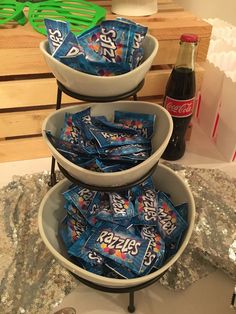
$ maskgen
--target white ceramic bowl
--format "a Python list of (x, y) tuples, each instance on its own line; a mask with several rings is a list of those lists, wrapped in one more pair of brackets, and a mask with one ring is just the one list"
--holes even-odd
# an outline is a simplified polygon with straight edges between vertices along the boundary
[(144, 79), (146, 74), (150, 68), (158, 50), (158, 41), (152, 35), (148, 35), (145, 37), (144, 48), (144, 60), (142, 64), (133, 70), (127, 73), (121, 75), (109, 77), (104, 77), (87, 74), (73, 69), (57, 60), (49, 53), (48, 41), (46, 40), (40, 43), (40, 48), (44, 56), (45, 60), (55, 77), (60, 82), (70, 90), (79, 94), (84, 95), (97, 97), (116, 96), (131, 91)]
[[(132, 183), (136, 181), (146, 174), (157, 163), (165, 149), (172, 133), (173, 125), (172, 119), (168, 111), (161, 106), (153, 103), (137, 101), (118, 101), (120, 102), (102, 103), (92, 103), (67, 107), (56, 111), (49, 115), (45, 120), (42, 127), (42, 134), (47, 144), (53, 155), (60, 165), (68, 171), (72, 176), (80, 181), (90, 185), (107, 187), (112, 186), (120, 186)], [(46, 137), (45, 130), (50, 132), (58, 138), (64, 123), (64, 117), (66, 112), (74, 113), (83, 110), (91, 106), (91, 116), (101, 115), (105, 115), (109, 120), (114, 121), (114, 110), (156, 114), (156, 121), (154, 127), (154, 134), (152, 140), (153, 151), (151, 156), (146, 160), (136, 166), (126, 170), (112, 173), (101, 173), (85, 169), (71, 162), (58, 152)]]
[(188, 214), (188, 227), (181, 245), (177, 252), (169, 261), (156, 271), (148, 275), (134, 279), (114, 279), (96, 275), (81, 268), (69, 261), (65, 256), (65, 254), (61, 248), (58, 232), (59, 227), (59, 223), (65, 215), (65, 211), (63, 207), (65, 201), (61, 193), (68, 189), (68, 188), (71, 183), (66, 178), (54, 186), (46, 195), (40, 205), (38, 218), (38, 222), (40, 234), (46, 246), (52, 254), (66, 269), (79, 276), (94, 283), (107, 287), (112, 287), (121, 288), (130, 287), (144, 283), (160, 275), (168, 269), (173, 264), (174, 264), (183, 252), (188, 243), (194, 227), (195, 211), (195, 206), (193, 197), (189, 188), (182, 178), (178, 176), (175, 172), (163, 165), (159, 165), (152, 177), (157, 188), (170, 194), (175, 205), (179, 204), (183, 202), (188, 202), (189, 207)]

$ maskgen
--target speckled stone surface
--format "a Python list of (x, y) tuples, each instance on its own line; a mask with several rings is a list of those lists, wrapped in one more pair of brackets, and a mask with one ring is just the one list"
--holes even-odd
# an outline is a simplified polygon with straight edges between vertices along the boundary
[[(45, 173), (15, 177), (12, 182), (0, 190), (0, 234), (1, 238), (0, 245), (0, 313), (33, 313), (48, 314), (52, 308), (62, 301), (63, 297), (69, 293), (77, 286), (76, 280), (62, 267), (55, 261), (40, 238), (37, 223), (37, 217), (39, 205), (48, 188), (49, 173)], [(236, 221), (235, 217), (236, 199), (235, 191), (236, 185), (236, 180), (229, 177), (219, 170), (199, 169), (167, 164), (184, 178), (191, 188), (195, 200), (197, 214), (194, 231), (188, 247), (180, 258), (162, 278), (160, 282), (168, 288), (178, 290), (185, 289), (194, 282), (207, 275), (217, 267), (221, 269), (232, 278), (236, 279), (236, 248), (235, 227)]]

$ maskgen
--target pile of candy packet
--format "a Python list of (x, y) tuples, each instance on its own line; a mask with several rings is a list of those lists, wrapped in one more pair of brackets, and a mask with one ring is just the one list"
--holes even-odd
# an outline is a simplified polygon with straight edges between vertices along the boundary
[(185, 232), (188, 226), (188, 204), (185, 203), (174, 206), (169, 196), (162, 192), (156, 190), (150, 176), (146, 181), (128, 190), (117, 193), (115, 192), (110, 193), (93, 191), (79, 186), (72, 185), (68, 190), (63, 193), (65, 199), (65, 203), (64, 207), (67, 213), (60, 226), (60, 234), (67, 250), (70, 260), (84, 269), (96, 274), (112, 278), (130, 279), (146, 275), (158, 269), (177, 252)]
[(66, 158), (75, 164), (89, 170), (101, 172), (112, 172), (121, 171), (132, 167), (147, 159), (150, 155), (152, 150), (151, 142), (151, 138), (153, 134), (155, 120), (156, 116), (152, 114), (139, 113), (119, 111), (114, 111), (114, 122), (108, 121), (105, 116), (91, 116), (91, 107), (76, 113), (66, 113), (63, 127), (59, 137), (53, 136), (50, 131), (46, 132), (48, 139), (57, 150), (60, 153)]
[(101, 76), (111, 76), (123, 74), (132, 70), (140, 64), (144, 55), (143, 43), (147, 32), (147, 27), (137, 24), (132, 21), (122, 18), (118, 18), (115, 20), (105, 20), (100, 24), (88, 30), (77, 36), (70, 31), (70, 27), (68, 23), (60, 20), (45, 19), (44, 21), (46, 26), (50, 52), (52, 56), (64, 64), (76, 70), (84, 72), (89, 74)]

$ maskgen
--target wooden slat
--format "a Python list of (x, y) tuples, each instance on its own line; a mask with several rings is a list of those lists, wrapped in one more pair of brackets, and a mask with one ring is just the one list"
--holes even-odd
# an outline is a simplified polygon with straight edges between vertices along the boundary
[[(55, 104), (56, 100), (57, 92), (57, 88), (56, 81), (53, 77), (52, 79), (38, 79), (30, 80), (12, 81), (0, 82), (0, 98), (1, 100), (0, 105), (0, 109), (7, 109), (27, 107), (31, 107), (49, 105)], [(62, 103), (75, 103), (79, 101), (64, 94), (63, 93)]]
[(16, 112), (6, 113), (1, 113), (0, 116), (1, 121), (0, 128), (0, 137), (12, 137), (29, 135), (40, 134), (43, 120), (53, 111), (56, 109), (46, 109), (44, 110), (37, 110)]
[(32, 137), (34, 138), (22, 139), (10, 140), (4, 141), (0, 141), (0, 162), (5, 162), (21, 160), (25, 160), (41, 158), (50, 156), (51, 155), (49, 150), (43, 139), (40, 137)]
[(0, 49), (17, 48), (17, 49), (24, 48), (33, 48), (38, 47), (40, 42), (47, 38), (43, 35), (38, 33), (39, 32), (34, 31), (30, 23), (28, 23), (23, 26), (19, 25), (16, 26), (18, 27), (8, 28), (4, 27), (4, 24), (0, 29)]
[[(145, 96), (159, 95), (163, 95), (166, 85), (168, 79), (171, 71), (170, 69), (165, 69), (163, 70), (156, 70), (148, 72), (147, 76), (146, 77), (144, 86), (140, 92), (139, 91), (138, 96), (144, 97)], [(197, 65), (196, 70), (196, 90), (198, 90), (201, 84), (204, 72), (204, 68), (199, 65)]]
[[(23, 111), (13, 112), (4, 112), (0, 113), (0, 118), (1, 122), (0, 127), (0, 140), (6, 138), (28, 136), (41, 134), (42, 130), (42, 124), (46, 117), (50, 114), (55, 111), (55, 108), (51, 108), (49, 109), (43, 109)], [(80, 104), (84, 103), (81, 100)], [(67, 105), (71, 106), (72, 104)]]
[[(178, 14), (175, 12), (170, 12), (166, 14), (159, 12), (156, 14), (149, 17), (132, 17), (132, 20), (139, 22), (149, 27), (150, 33), (160, 40), (173, 39), (178, 39), (181, 34), (185, 32), (195, 32), (201, 37), (209, 37), (211, 30), (211, 26), (207, 23), (202, 20), (196, 19), (191, 13), (185, 12), (179, 12), (180, 17), (182, 13), (182, 18), (177, 18)], [(25, 48), (38, 48), (40, 42), (45, 39), (45, 37), (33, 30), (29, 23), (24, 26), (18, 26), (12, 29), (0, 29), (0, 49)], [(117, 16), (113, 15), (109, 18), (114, 18)]]
[[(15, 49), (0, 49), (0, 60), (4, 60), (1, 65), (0, 72), (0, 76), (28, 75), (33, 74), (50, 73), (50, 69), (48, 68), (41, 52), (38, 48), (22, 48), (19, 55)], [(179, 40), (177, 39), (175, 40), (159, 40), (159, 48), (156, 57), (153, 62), (153, 65), (171, 64), (175, 63), (177, 54), (179, 47)], [(209, 38), (200, 38), (196, 60), (198, 62), (205, 61), (207, 53), (209, 44)]]
[[(179, 47), (179, 40), (160, 40), (159, 43), (159, 48), (156, 56), (153, 62), (153, 66), (154, 65), (175, 64)], [(209, 44), (209, 38), (200, 38), (199, 41), (198, 45), (196, 58), (196, 62), (200, 63), (205, 61), (207, 56)]]
[(23, 48), (19, 49), (0, 49), (0, 60), (4, 60), (4, 62), (1, 62), (0, 72), (0, 76), (28, 75), (33, 74), (49, 73), (51, 72), (47, 65), (39, 48)]
[(150, 34), (154, 35), (158, 40), (179, 39), (182, 33), (196, 33), (201, 39), (201, 37), (210, 38), (211, 32), (211, 27), (208, 23), (201, 20), (192, 20), (190, 21), (185, 19), (183, 20), (174, 19), (176, 20), (170, 21), (150, 22), (148, 23)]
[[(27, 107), (44, 106), (55, 104), (57, 91), (56, 81), (53, 77), (52, 79), (44, 79), (26, 80), (18, 81), (0, 82), (0, 109), (7, 109)], [(159, 70), (149, 71), (146, 76), (145, 85), (141, 91), (142, 96), (162, 95), (165, 88), (166, 82), (168, 78), (170, 73), (170, 68), (165, 70)], [(66, 95), (63, 93), (62, 103), (78, 103), (79, 101)], [(200, 67), (198, 67), (196, 72), (198, 76), (203, 73), (203, 69)]]

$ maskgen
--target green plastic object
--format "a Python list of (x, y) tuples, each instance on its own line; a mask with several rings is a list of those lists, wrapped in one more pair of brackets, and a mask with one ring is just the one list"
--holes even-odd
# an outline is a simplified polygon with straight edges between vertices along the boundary
[[(52, 19), (66, 21), (70, 23), (71, 31), (77, 34), (79, 34), (101, 22), (106, 17), (106, 11), (104, 8), (87, 1), (79, 0), (33, 0), (29, 1), (21, 0), (0, 0), (0, 25), (5, 24), (14, 20), (20, 25), (24, 25), (28, 20), (34, 29), (41, 34), (46, 35), (46, 31), (44, 23), (44, 18), (50, 18)], [(28, 6), (28, 13), (26, 17), (24, 10)]]

